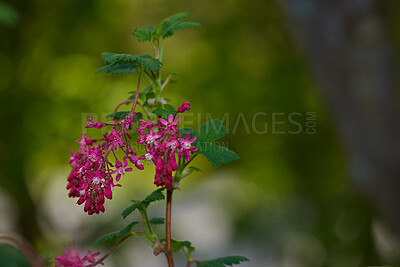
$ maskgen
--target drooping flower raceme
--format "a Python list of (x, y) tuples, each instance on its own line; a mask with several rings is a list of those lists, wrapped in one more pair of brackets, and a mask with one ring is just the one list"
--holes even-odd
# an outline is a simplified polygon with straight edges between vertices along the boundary
[[(156, 171), (154, 184), (158, 186), (164, 186), (167, 188), (171, 187), (173, 184), (172, 172), (177, 170), (178, 166), (176, 158), (176, 151), (183, 151), (178, 154), (180, 160), (185, 155), (186, 161), (190, 161), (190, 153), (195, 151), (198, 149), (189, 145), (196, 140), (196, 136), (189, 140), (181, 138), (181, 134), (177, 130), (176, 126), (180, 119), (175, 120), (173, 114), (170, 114), (167, 121), (159, 117), (158, 123), (152, 123), (144, 120), (140, 120), (141, 126), (138, 127), (139, 136), (138, 143), (144, 144), (146, 152), (145, 157), (148, 162), (156, 165)], [(187, 138), (189, 138), (189, 134), (188, 132)]]
[[(127, 116), (119, 122), (114, 119), (112, 124), (101, 122), (95, 122), (90, 116), (88, 128), (101, 128), (111, 126), (111, 130), (100, 139), (89, 139), (84, 132), (81, 140), (76, 141), (81, 145), (76, 154), (71, 151), (71, 158), (69, 162), (72, 168), (71, 172), (68, 177), (67, 189), (69, 190), (69, 196), (78, 198), (77, 204), (84, 204), (84, 209), (89, 215), (105, 211), (104, 205), (105, 199), (112, 199), (113, 189), (121, 184), (117, 184), (125, 173), (134, 171), (128, 164), (128, 160), (139, 170), (143, 170), (143, 159), (150, 164), (155, 164), (155, 177), (154, 184), (168, 188), (173, 186), (173, 172), (178, 169), (177, 157), (182, 161), (190, 162), (191, 153), (198, 149), (191, 144), (197, 139), (188, 133), (183, 137), (177, 130), (177, 125), (181, 119), (175, 119), (176, 115), (190, 109), (190, 103), (184, 102), (177, 112), (169, 115), (166, 119), (158, 118), (157, 122), (139, 120), (140, 124), (136, 129), (139, 135), (137, 142), (144, 145), (145, 154), (140, 156), (130, 146), (129, 141), (132, 137), (128, 132), (134, 124), (133, 118), (138, 119), (136, 114), (132, 116)], [(122, 160), (117, 157), (117, 151), (122, 151), (125, 155)]]

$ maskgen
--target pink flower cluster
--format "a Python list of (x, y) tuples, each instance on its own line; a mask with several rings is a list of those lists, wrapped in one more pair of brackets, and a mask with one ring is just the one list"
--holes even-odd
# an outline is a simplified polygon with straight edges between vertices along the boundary
[[(69, 162), (73, 170), (69, 173), (67, 188), (69, 191), (69, 196), (78, 198), (77, 203), (79, 205), (84, 204), (84, 211), (90, 215), (105, 211), (104, 205), (105, 199), (112, 199), (112, 192), (115, 186), (122, 186), (114, 182), (118, 182), (123, 174), (133, 171), (133, 168), (128, 167), (128, 161), (132, 162), (136, 168), (142, 170), (143, 166), (142, 161), (146, 159), (150, 163), (154, 163), (156, 168), (154, 185), (160, 186), (171, 187), (173, 181), (172, 176), (172, 172), (177, 170), (178, 166), (176, 158), (176, 152), (180, 160), (189, 162), (191, 153), (198, 149), (191, 144), (196, 140), (196, 136), (191, 138), (189, 132), (184, 138), (177, 130), (177, 125), (180, 119), (175, 120), (174, 118), (177, 114), (190, 110), (190, 103), (184, 102), (178, 109), (175, 114), (170, 114), (167, 120), (159, 118), (157, 123), (149, 121), (140, 120), (140, 126), (136, 128), (139, 134), (138, 143), (144, 144), (146, 154), (138, 157), (129, 144), (129, 140), (132, 138), (128, 131), (133, 125), (133, 116), (127, 116), (120, 122), (114, 119), (113, 123), (109, 124), (102, 122), (95, 122), (91, 116), (89, 119), (89, 124), (85, 128), (102, 128), (108, 126), (112, 127), (110, 132), (104, 134), (103, 138), (99, 139), (89, 139), (83, 132), (82, 139), (76, 141), (81, 145), (76, 154), (71, 151), (71, 158)], [(125, 155), (122, 160), (118, 159), (116, 152), (118, 150), (122, 151)], [(115, 158), (111, 163), (109, 156)]]
[(96, 256), (97, 258), (100, 254), (101, 253), (96, 253), (92, 254), (90, 251), (83, 257), (81, 257), (81, 253), (78, 249), (74, 247), (69, 247), (65, 252), (65, 253), (60, 256), (55, 258), (57, 262), (54, 267), (78, 267), (91, 266), (95, 266), (96, 260)]
[(141, 125), (137, 128), (140, 135), (137, 143), (144, 144), (146, 152), (145, 157), (149, 163), (155, 164), (156, 170), (154, 184), (158, 186), (164, 186), (167, 188), (171, 187), (173, 181), (172, 176), (172, 172), (177, 170), (178, 166), (175, 153), (178, 152), (178, 156), (180, 160), (185, 156), (186, 161), (190, 161), (190, 153), (197, 150), (197, 148), (190, 145), (196, 140), (196, 136), (190, 139), (189, 133), (187, 133), (186, 138), (181, 138), (181, 134), (178, 133), (176, 126), (180, 119), (174, 120), (174, 114), (169, 114), (168, 121), (161, 118), (159, 118), (158, 123), (149, 122), (149, 121), (140, 120)]
[[(71, 158), (69, 162), (73, 170), (69, 173), (67, 188), (69, 190), (69, 196), (78, 198), (77, 204), (80, 205), (84, 203), (84, 211), (90, 215), (95, 213), (104, 212), (105, 210), (104, 206), (105, 198), (112, 199), (112, 192), (115, 186), (121, 186), (114, 183), (114, 179), (112, 175), (115, 174), (115, 180), (118, 182), (124, 173), (132, 171), (134, 169), (126, 167), (129, 159), (139, 169), (143, 169), (141, 159), (136, 156), (128, 142), (131, 137), (127, 132), (133, 123), (132, 117), (128, 116), (120, 122), (114, 120), (114, 124), (107, 124), (103, 122), (94, 122), (92, 118), (89, 118), (90, 124), (85, 127), (90, 128), (101, 128), (107, 126), (112, 126), (110, 133), (106, 133), (102, 139), (92, 139), (86, 138), (85, 133), (82, 135), (82, 139), (77, 141), (81, 146), (76, 154), (71, 151)], [(115, 151), (122, 150), (126, 155), (121, 162), (117, 157)], [(113, 163), (109, 161), (108, 157), (111, 153), (114, 157)]]

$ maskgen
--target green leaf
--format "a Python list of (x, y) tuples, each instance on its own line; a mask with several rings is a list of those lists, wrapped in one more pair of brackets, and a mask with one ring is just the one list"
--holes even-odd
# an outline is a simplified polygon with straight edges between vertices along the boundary
[(114, 232), (112, 233), (111, 233), (104, 235), (96, 240), (93, 244), (93, 246), (95, 246), (102, 243), (110, 242), (118, 238), (118, 232)]
[(235, 264), (240, 264), (241, 262), (250, 261), (246, 258), (241, 256), (230, 256), (228, 257), (224, 257), (220, 258), (197, 262), (197, 267), (220, 267), (231, 266)]
[(152, 202), (153, 202), (165, 199), (165, 197), (162, 192), (164, 189), (165, 188), (160, 188), (153, 192), (144, 199), (143, 201), (133, 200), (134, 204), (133, 204), (124, 210), (122, 213), (123, 218), (125, 218), (129, 215), (135, 210), (141, 208), (146, 207)]
[(157, 108), (153, 110), (153, 113), (159, 116), (164, 118), (167, 112), (165, 109), (161, 108)]
[(102, 56), (103, 60), (107, 63), (111, 65), (117, 64), (128, 63), (133, 63), (141, 66), (142, 67), (154, 72), (160, 70), (161, 66), (163, 65), (160, 61), (154, 58), (147, 54), (141, 55), (120, 54), (108, 53), (103, 53)]
[(105, 74), (115, 74), (113, 75), (122, 74), (132, 74), (136, 72), (138, 68), (136, 64), (128, 63), (126, 64), (124, 64), (114, 65), (105, 70)]
[(117, 233), (117, 237), (121, 238), (125, 236), (130, 233), (131, 229), (134, 225), (138, 224), (138, 222), (136, 221), (134, 221), (130, 223), (122, 229)]
[(160, 188), (153, 192), (145, 198), (142, 202), (145, 203), (156, 202), (154, 201), (164, 200), (165, 198), (164, 194), (161, 192), (165, 189), (164, 188)]
[(114, 112), (109, 114), (106, 116), (107, 118), (110, 117), (114, 118), (119, 121), (124, 119), (127, 115), (128, 116), (130, 112), (128, 111), (117, 111), (119, 112)]
[(188, 13), (178, 13), (176, 14), (171, 16), (164, 20), (160, 25), (162, 25), (162, 29), (161, 34), (162, 38), (166, 38), (172, 36), (176, 30), (182, 30), (190, 27), (201, 26), (199, 23), (193, 22), (184, 22), (185, 19), (189, 16)]
[(165, 218), (155, 217), (156, 218), (152, 218), (148, 221), (152, 224), (164, 224), (165, 222)]
[(200, 127), (200, 134), (199, 141), (204, 142), (209, 142), (211, 143), (216, 141), (222, 138), (226, 135), (226, 129), (223, 122), (220, 120), (215, 120), (207, 122)]
[(222, 146), (210, 143), (202, 143), (197, 147), (198, 151), (206, 157), (214, 167), (220, 168), (223, 162), (223, 164), (227, 164), (235, 160), (239, 159), (239, 156), (234, 152)]
[(104, 235), (98, 239), (93, 243), (93, 246), (95, 246), (102, 243), (110, 242), (116, 239), (125, 237), (126, 235), (130, 233), (131, 228), (139, 222), (135, 221), (130, 223), (129, 224), (119, 231), (118, 232), (114, 232)]
[(166, 117), (167, 117), (171, 114), (173, 114), (174, 115), (176, 111), (174, 107), (172, 105), (166, 104), (164, 106), (166, 113)]
[(156, 29), (156, 27), (154, 26), (146, 26), (148, 27), (143, 27), (135, 29), (135, 30), (133, 33), (138, 39), (141, 42), (151, 41), (151, 40), (153, 33)]
[(140, 202), (142, 201), (139, 201), (137, 202), (125, 209), (122, 213), (123, 218), (125, 218), (129, 215), (135, 210), (139, 208), (142, 203)]

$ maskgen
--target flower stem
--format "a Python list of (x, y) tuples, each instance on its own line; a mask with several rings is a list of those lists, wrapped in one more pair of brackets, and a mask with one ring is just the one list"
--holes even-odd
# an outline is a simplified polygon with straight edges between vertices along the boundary
[(140, 87), (140, 81), (142, 72), (140, 71), (139, 75), (138, 80), (137, 86), (136, 93), (132, 108), (129, 114), (129, 116), (131, 116), (132, 118), (135, 109), (139, 93)]
[(119, 104), (115, 107), (114, 112), (117, 112), (118, 110), (123, 104), (130, 103), (134, 102), (134, 100), (130, 99), (122, 101), (119, 103), (117, 103)]
[(117, 244), (112, 247), (108, 253), (107, 253), (101, 258), (94, 263), (90, 265), (86, 265), (89, 266), (95, 266), (99, 264), (102, 264), (105, 259), (112, 254), (113, 251), (124, 241), (128, 238), (132, 236), (132, 234), (130, 234), (126, 236), (120, 240)]
[(166, 255), (169, 267), (174, 267), (174, 265), (172, 253), (172, 247), (171, 228), (171, 213), (172, 197), (173, 189), (171, 188), (167, 188), (167, 197), (166, 216), (166, 230), (167, 248)]

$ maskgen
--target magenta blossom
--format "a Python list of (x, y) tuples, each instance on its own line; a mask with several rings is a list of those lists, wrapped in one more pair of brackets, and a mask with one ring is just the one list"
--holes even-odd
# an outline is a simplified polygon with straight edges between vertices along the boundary
[(58, 267), (79, 267), (90, 266), (96, 262), (95, 258), (99, 256), (101, 254), (99, 253), (94, 253), (94, 254), (89, 251), (87, 255), (83, 257), (81, 257), (81, 253), (78, 249), (74, 247), (69, 247), (63, 254), (58, 257), (55, 258), (56, 262), (55, 266)]
[(187, 102), (183, 102), (183, 103), (179, 108), (178, 106), (177, 113), (182, 113), (186, 111), (189, 111), (190, 109), (190, 104)]
[(131, 116), (126, 116), (124, 120), (121, 121), (122, 124), (124, 124), (126, 130), (128, 130), (133, 123), (133, 120)]
[(128, 163), (127, 162), (127, 157), (124, 157), (124, 165), (119, 161), (117, 160), (115, 164), (116, 171), (115, 169), (112, 173), (117, 173), (116, 180), (117, 181), (119, 181), (121, 177), (121, 175), (125, 174), (125, 172), (129, 172), (133, 170), (132, 168), (126, 168)]
[(176, 126), (180, 120), (181, 119), (178, 119), (174, 121), (174, 117), (173, 114), (170, 114), (168, 117), (168, 121), (165, 120), (161, 118), (159, 118), (159, 122), (163, 125), (165, 126), (165, 130), (167, 131), (172, 130), (175, 132), (177, 132)]
[(82, 151), (84, 149), (88, 146), (92, 144), (95, 140), (94, 139), (90, 139), (86, 138), (85, 133), (85, 131), (82, 135), (82, 139), (80, 140), (75, 141), (81, 145), (78, 151)]
[(107, 124), (103, 122), (99, 121), (100, 122), (94, 122), (92, 116), (90, 116), (89, 119), (88, 119), (90, 123), (88, 124), (90, 125), (85, 125), (85, 128), (97, 128), (99, 129), (105, 127)]
[(196, 140), (196, 136), (189, 140), (190, 136), (190, 135), (189, 131), (186, 135), (186, 139), (180, 139), (179, 141), (181, 145), (181, 147), (178, 153), (179, 158), (181, 159), (183, 155), (184, 154), (187, 161), (190, 161), (190, 153), (197, 150), (197, 148), (196, 147), (192, 147), (191, 144)]
[(112, 143), (115, 150), (120, 144), (122, 146), (124, 144), (121, 138), (122, 138), (123, 134), (118, 132), (114, 129), (111, 129), (111, 134), (105, 138), (109, 139), (108, 140), (112, 141)]

